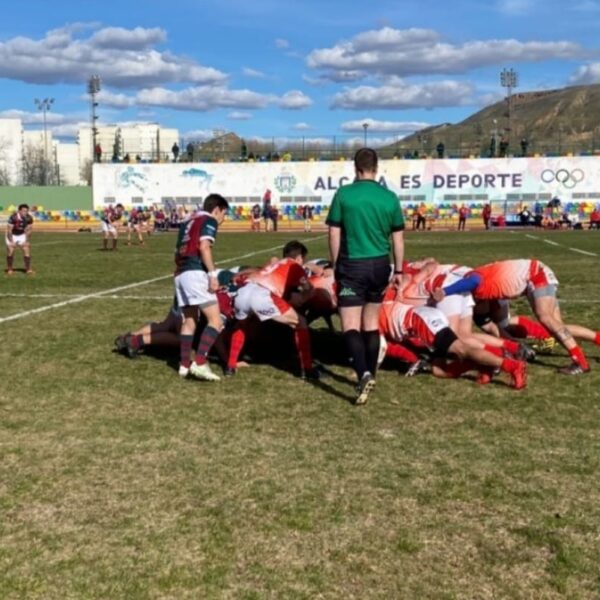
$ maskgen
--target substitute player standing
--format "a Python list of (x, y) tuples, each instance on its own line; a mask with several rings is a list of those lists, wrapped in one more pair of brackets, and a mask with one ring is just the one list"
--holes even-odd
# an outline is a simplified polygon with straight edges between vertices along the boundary
[(330, 255), (338, 288), (338, 302), (343, 334), (352, 365), (358, 377), (355, 404), (365, 404), (374, 385), (380, 342), (378, 327), (380, 310), (384, 292), (390, 278), (390, 235), (393, 243), (394, 267), (394, 286), (399, 287), (401, 282), (404, 248), (403, 230), (404, 222), (398, 199), (395, 194), (383, 187), (376, 181), (378, 162), (377, 153), (368, 147), (357, 151), (354, 160), (356, 178), (354, 183), (341, 187), (335, 194), (328, 216)]
[(10, 216), (7, 223), (6, 235), (7, 257), (7, 267), (6, 274), (11, 275), (14, 273), (13, 268), (14, 252), (16, 248), (20, 248), (23, 253), (25, 270), (26, 274), (33, 274), (31, 267), (30, 244), (30, 237), (33, 223), (33, 219), (29, 213), (29, 206), (26, 204), (19, 204), (17, 212)]
[[(221, 379), (210, 368), (207, 361), (208, 354), (223, 327), (216, 293), (219, 288), (219, 284), (212, 254), (212, 246), (215, 241), (218, 227), (223, 221), (229, 208), (227, 201), (220, 194), (210, 194), (205, 198), (202, 211), (197, 212), (180, 226), (175, 255), (176, 269), (174, 282), (177, 302), (182, 311), (183, 319), (180, 331), (180, 362), (179, 375), (185, 377), (189, 374), (206, 381), (218, 381)], [(194, 362), (190, 361), (194, 336), (200, 310), (208, 322), (201, 335), (196, 349)]]

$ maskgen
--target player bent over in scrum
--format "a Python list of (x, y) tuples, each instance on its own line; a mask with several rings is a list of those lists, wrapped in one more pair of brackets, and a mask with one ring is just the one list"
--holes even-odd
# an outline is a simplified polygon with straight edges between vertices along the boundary
[(450, 286), (434, 290), (432, 296), (438, 302), (448, 295), (470, 291), (476, 301), (510, 299), (526, 296), (534, 313), (539, 320), (568, 352), (572, 360), (571, 365), (559, 369), (560, 374), (577, 375), (590, 371), (589, 364), (582, 350), (563, 321), (556, 296), (558, 281), (552, 270), (540, 261), (525, 259), (499, 261), (481, 266), (466, 274), (462, 280)]
[(232, 336), (226, 375), (230, 376), (235, 374), (239, 355), (244, 347), (248, 318), (254, 314), (261, 322), (271, 320), (291, 327), (295, 333), (294, 338), (300, 361), (300, 373), (302, 378), (319, 378), (319, 373), (313, 366), (309, 332), (306, 320), (288, 302), (291, 293), (298, 290), (307, 292), (310, 288), (303, 267), (304, 259), (308, 252), (306, 247), (298, 241), (291, 241), (283, 248), (283, 259), (269, 265), (256, 274), (249, 276), (247, 284), (241, 287), (234, 301), (235, 315), (238, 322)]
[(486, 379), (481, 382), (487, 382), (491, 372), (497, 368), (511, 375), (513, 388), (520, 389), (526, 387), (527, 377), (526, 363), (515, 359), (498, 357), (468, 340), (460, 339), (450, 328), (448, 320), (442, 312), (432, 307), (415, 307), (393, 300), (397, 292), (392, 289), (386, 293), (380, 316), (380, 331), (386, 339), (388, 344), (387, 355), (394, 356), (395, 345), (408, 338), (417, 338), (431, 351), (441, 358), (454, 354), (460, 361), (444, 366), (438, 366), (443, 371), (437, 374), (444, 376), (457, 376), (469, 370), (482, 368)]

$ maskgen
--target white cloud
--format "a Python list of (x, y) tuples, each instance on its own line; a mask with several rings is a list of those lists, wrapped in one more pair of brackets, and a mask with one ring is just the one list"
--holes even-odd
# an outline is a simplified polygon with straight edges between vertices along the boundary
[(266, 78), (266, 74), (258, 70), (246, 67), (245, 66), (242, 70), (243, 75), (247, 77), (254, 78), (262, 79)]
[(335, 81), (348, 77), (354, 79), (371, 75), (403, 75), (463, 73), (476, 68), (493, 65), (529, 61), (539, 61), (553, 59), (572, 59), (586, 54), (579, 44), (567, 41), (546, 42), (542, 41), (521, 42), (514, 39), (472, 41), (458, 46), (444, 42), (437, 31), (425, 29), (409, 29), (401, 30), (385, 27), (378, 30), (367, 31), (357, 35), (349, 41), (341, 42), (330, 48), (313, 50), (307, 57), (307, 66), (324, 71), (322, 77)]
[(166, 52), (157, 51), (151, 46), (165, 39), (164, 31), (157, 28), (151, 29), (137, 28), (130, 30), (119, 28), (105, 28), (83, 36), (81, 27), (67, 26), (62, 28), (49, 31), (41, 40), (24, 37), (16, 37), (0, 42), (0, 78), (10, 79), (39, 84), (84, 83), (92, 72), (99, 75), (104, 84), (122, 88), (136, 88), (171, 83), (213, 84), (226, 81), (226, 75), (217, 69), (203, 66), (192, 60)]
[(199, 129), (197, 130), (191, 130), (183, 133), (182, 137), (186, 142), (193, 141), (206, 141), (215, 138), (214, 130), (210, 129)]
[(141, 27), (137, 27), (130, 30), (119, 27), (108, 27), (98, 31), (91, 37), (90, 42), (91, 45), (99, 48), (129, 50), (142, 50), (166, 41), (167, 38), (166, 33), (163, 29), (157, 28), (146, 29)]
[(252, 114), (247, 112), (239, 111), (231, 111), (227, 116), (227, 118), (234, 120), (248, 120), (252, 118)]
[(299, 110), (312, 105), (313, 101), (305, 94), (299, 90), (293, 90), (285, 93), (281, 98), (278, 105), (282, 108), (290, 110)]
[(355, 110), (372, 109), (393, 109), (428, 108), (464, 105), (472, 102), (473, 89), (471, 84), (454, 81), (442, 81), (423, 84), (410, 84), (397, 79), (394, 82), (380, 87), (362, 86), (347, 89), (335, 95), (331, 107)]
[(280, 49), (288, 49), (290, 46), (289, 40), (281, 38), (278, 38), (274, 40), (274, 42), (275, 46)]
[(600, 63), (592, 63), (580, 66), (570, 78), (569, 80), (571, 84), (578, 85), (585, 85), (589, 84), (600, 83)]
[(101, 90), (97, 96), (98, 103), (102, 105), (117, 108), (128, 108), (135, 105), (135, 98), (124, 94), (110, 92), (109, 90)]
[(292, 127), (292, 129), (299, 131), (304, 131), (308, 130), (313, 129), (313, 127), (307, 123), (303, 122), (295, 123)]
[(430, 126), (430, 123), (422, 122), (388, 121), (382, 121), (369, 118), (348, 121), (341, 124), (342, 131), (355, 133), (364, 131), (364, 124), (368, 124), (368, 132), (386, 133), (410, 133)]

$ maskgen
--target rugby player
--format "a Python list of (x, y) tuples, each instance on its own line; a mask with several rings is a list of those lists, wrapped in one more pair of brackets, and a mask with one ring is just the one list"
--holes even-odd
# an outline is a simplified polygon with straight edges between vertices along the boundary
[(127, 231), (128, 235), (127, 240), (127, 245), (130, 246), (131, 244), (131, 235), (134, 231), (137, 235), (139, 244), (144, 246), (143, 236), (141, 226), (142, 213), (140, 209), (133, 208), (130, 213), (127, 223)]
[(588, 372), (590, 368), (584, 353), (563, 321), (556, 296), (558, 281), (552, 270), (542, 262), (534, 259), (517, 259), (500, 261), (484, 265), (467, 273), (458, 281), (444, 288), (440, 287), (432, 291), (432, 297), (439, 302), (446, 296), (468, 291), (472, 293), (476, 302), (517, 298), (522, 296), (526, 296), (533, 311), (538, 319), (568, 352), (572, 360), (571, 365), (559, 369), (560, 374), (577, 375)]
[(456, 356), (460, 362), (442, 368), (446, 373), (455, 376), (473, 368), (484, 369), (484, 382), (488, 382), (492, 370), (499, 369), (511, 375), (513, 388), (520, 389), (526, 387), (527, 379), (526, 363), (512, 358), (502, 358), (491, 353), (469, 339), (461, 339), (451, 329), (448, 320), (442, 312), (436, 308), (424, 306), (417, 307), (395, 300), (396, 290), (390, 289), (386, 292), (380, 315), (380, 331), (388, 343), (387, 355), (394, 356), (398, 350), (397, 345), (407, 339), (416, 338), (430, 351), (439, 357)]
[(118, 203), (114, 208), (110, 206), (105, 210), (102, 218), (101, 218), (103, 237), (103, 250), (108, 250), (108, 241), (110, 237), (112, 240), (112, 245), (111, 250), (117, 250), (118, 231), (117, 228), (119, 222), (122, 218), (124, 208), (122, 204)]
[[(174, 282), (178, 306), (181, 307), (183, 318), (180, 333), (180, 360), (179, 375), (185, 377), (189, 374), (200, 379), (208, 381), (219, 381), (220, 377), (213, 372), (207, 362), (208, 354), (223, 327), (216, 295), (219, 285), (212, 254), (212, 246), (215, 241), (218, 227), (223, 221), (229, 208), (227, 201), (220, 194), (210, 194), (205, 198), (202, 211), (198, 211), (189, 219), (181, 224), (177, 240), (175, 256), (176, 268)], [(204, 314), (207, 324), (202, 333), (195, 351), (195, 358), (192, 363), (191, 356), (193, 342), (200, 311)]]
[(18, 210), (9, 217), (7, 224), (5, 241), (7, 249), (7, 265), (6, 274), (9, 276), (14, 273), (13, 267), (14, 255), (15, 249), (20, 248), (23, 253), (25, 272), (29, 275), (33, 274), (31, 267), (30, 240), (33, 224), (33, 219), (29, 213), (29, 206), (23, 203), (18, 206)]
[(293, 291), (308, 292), (310, 288), (303, 265), (308, 250), (301, 242), (291, 241), (284, 246), (282, 259), (267, 266), (257, 273), (248, 276), (248, 283), (240, 288), (234, 302), (237, 323), (233, 332), (226, 371), (227, 377), (236, 374), (237, 361), (245, 342), (249, 316), (255, 316), (262, 322), (270, 320), (289, 326), (294, 330), (294, 338), (300, 361), (300, 376), (304, 379), (318, 379), (319, 373), (313, 366), (309, 332), (306, 319), (291, 306), (288, 301)]

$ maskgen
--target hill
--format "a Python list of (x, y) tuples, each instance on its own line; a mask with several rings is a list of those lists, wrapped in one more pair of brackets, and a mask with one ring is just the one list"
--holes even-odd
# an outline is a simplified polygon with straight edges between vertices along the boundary
[(445, 144), (445, 156), (467, 156), (471, 154), (489, 156), (491, 141), (495, 134), (498, 149), (502, 137), (509, 141), (509, 154), (522, 154), (520, 143), (523, 138), (528, 141), (527, 154), (556, 154), (590, 152), (600, 150), (600, 84), (569, 87), (563, 89), (516, 93), (512, 95), (510, 126), (508, 118), (508, 105), (506, 99), (484, 108), (458, 124), (445, 123), (420, 130), (388, 148), (401, 155), (414, 151), (434, 155), (439, 142)]

